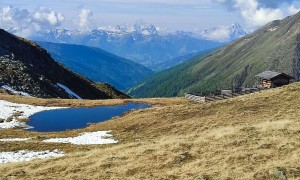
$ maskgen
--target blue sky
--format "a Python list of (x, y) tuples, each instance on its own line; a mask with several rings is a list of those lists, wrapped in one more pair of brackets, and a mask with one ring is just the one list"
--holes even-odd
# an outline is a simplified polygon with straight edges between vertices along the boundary
[(172, 30), (185, 30), (192, 31), (196, 29), (207, 29), (218, 26), (226, 26), (235, 23), (240, 23), (245, 29), (254, 29), (270, 21), (283, 18), (286, 16), (296, 13), (300, 7), (300, 2), (292, 0), (163, 0), (84, 0), (40, 0), (36, 1), (32, 0), (1, 0), (0, 5), (0, 27), (5, 28), (22, 24), (25, 26), (33, 26), (37, 29), (41, 29), (53, 27), (64, 27), (74, 29), (82, 29), (86, 30), (100, 26), (133, 24), (138, 21), (142, 21), (146, 23), (152, 24)]

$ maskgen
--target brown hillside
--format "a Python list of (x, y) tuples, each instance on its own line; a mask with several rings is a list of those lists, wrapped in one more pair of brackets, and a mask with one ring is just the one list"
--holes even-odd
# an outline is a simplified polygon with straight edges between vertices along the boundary
[(83, 131), (112, 130), (112, 134), (119, 140), (119, 144), (104, 146), (78, 146), (42, 143), (37, 137), (30, 142), (6, 143), (0, 142), (0, 151), (7, 151), (23, 149), (39, 149), (43, 150), (59, 148), (67, 152), (67, 156), (62, 158), (46, 160), (37, 160), (32, 162), (0, 165), (0, 179), (5, 179), (13, 177), (20, 179), (49, 179), (57, 177), (64, 179), (194, 179), (249, 179), (276, 179), (281, 176), (291, 179), (300, 179), (300, 166), (299, 162), (300, 150), (300, 105), (299, 100), (300, 84), (296, 83), (285, 87), (269, 90), (232, 99), (218, 102), (203, 104), (197, 104), (181, 100), (177, 101), (171, 99), (164, 105), (157, 105), (149, 109), (131, 112), (122, 117), (94, 125), (86, 129), (61, 133), (50, 133), (46, 134), (25, 132), (20, 130), (1, 131), (0, 138), (15, 136), (21, 137), (35, 136), (46, 137), (74, 135)]

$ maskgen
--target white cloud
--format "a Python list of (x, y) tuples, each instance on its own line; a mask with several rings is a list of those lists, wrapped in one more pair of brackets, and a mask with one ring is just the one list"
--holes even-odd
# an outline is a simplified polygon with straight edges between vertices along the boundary
[(206, 39), (216, 41), (222, 41), (220, 42), (228, 40), (230, 37), (230, 32), (227, 27), (221, 27), (207, 32), (206, 33), (202, 33), (202, 37), (204, 37)]
[(215, 2), (223, 4), (231, 8), (238, 10), (242, 16), (250, 26), (261, 26), (269, 22), (274, 20), (281, 19), (285, 16), (283, 12), (278, 6), (283, 3), (285, 2), (289, 3), (293, 2), (291, 0), (283, 1), (274, 1), (252, 0), (212, 0)]
[(48, 25), (55, 26), (61, 25), (61, 24), (64, 19), (64, 15), (63, 17), (62, 13), (57, 13), (54, 11), (50, 9), (41, 9), (38, 11), (34, 12), (32, 16), (35, 21), (40, 23)]
[[(268, 8), (277, 8), (281, 6), (281, 5), (285, 3), (290, 4), (294, 2), (295, 1), (297, 0), (255, 0), (259, 7)], [(220, 3), (232, 8), (233, 7), (236, 5), (237, 0), (212, 0), (210, 1)], [(241, 0), (246, 3), (250, 1), (248, 0)]]
[(15, 33), (20, 36), (25, 37), (31, 36), (30, 35), (35, 32), (48, 29), (52, 27), (56, 27), (61, 26), (63, 21), (64, 21), (64, 16), (62, 13), (56, 12), (50, 9), (47, 9), (43, 8), (33, 12), (30, 12), (26, 9), (21, 9), (15, 8), (11, 6), (7, 6), (0, 9), (0, 28), (13, 31), (12, 29), (19, 29)]
[(283, 18), (284, 16), (283, 12), (279, 9), (275, 8), (277, 9), (265, 8), (259, 7), (257, 0), (246, 0), (248, 1), (242, 0), (236, 0), (236, 6), (239, 8), (242, 15), (245, 20), (249, 23), (254, 26), (261, 26), (271, 21)]
[(293, 15), (299, 12), (300, 10), (300, 8), (298, 8), (293, 5), (291, 5), (288, 9), (289, 13), (292, 15)]
[(90, 23), (91, 25), (90, 20), (91, 22), (90, 18), (93, 16), (93, 12), (89, 9), (85, 8), (82, 8), (80, 11), (79, 16), (79, 20), (78, 24), (81, 29), (88, 30), (89, 28)]
[(31, 22), (30, 14), (28, 10), (24, 9), (22, 10), (16, 9), (10, 6), (6, 6), (8, 7), (2, 7), (4, 8), (0, 9), (0, 26), (3, 28), (7, 28), (9, 27), (16, 26), (19, 24), (26, 24)]

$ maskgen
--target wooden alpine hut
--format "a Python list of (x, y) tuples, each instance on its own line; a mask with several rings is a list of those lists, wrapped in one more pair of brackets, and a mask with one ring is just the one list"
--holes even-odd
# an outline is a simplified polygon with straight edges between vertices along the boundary
[(280, 73), (272, 71), (265, 71), (255, 76), (259, 78), (260, 82), (262, 88), (272, 88), (279, 87), (290, 84), (291, 80), (291, 79), (295, 79), (293, 77), (289, 75), (284, 73)]

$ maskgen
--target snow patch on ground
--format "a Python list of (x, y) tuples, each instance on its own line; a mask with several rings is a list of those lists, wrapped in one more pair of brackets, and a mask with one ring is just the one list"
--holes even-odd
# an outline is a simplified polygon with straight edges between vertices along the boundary
[(7, 121), (9, 117), (10, 117), (16, 114), (17, 113), (19, 113), (18, 118), (24, 119), (22, 118), (28, 118), (32, 115), (39, 112), (48, 110), (61, 109), (66, 107), (52, 107), (36, 106), (24, 104), (20, 104), (8, 102), (9, 101), (0, 100), (0, 122), (1, 120), (1, 119), (5, 121), (0, 123), (0, 129), (5, 129), (17, 127), (26, 127), (26, 124), (22, 122), (19, 122), (15, 117), (9, 122)]
[(40, 159), (51, 158), (55, 158), (64, 156), (64, 154), (63, 152), (59, 150), (49, 151), (50, 150), (44, 151), (34, 151), (20, 150), (22, 151), (8, 152), (0, 152), (0, 164), (3, 163), (8, 163), (19, 162), (30, 161), (34, 159)]
[(58, 83), (56, 84), (61, 88), (65, 90), (65, 92), (66, 92), (70, 95), (76, 97), (78, 99), (83, 99), (67, 87), (62, 84)]
[(69, 143), (77, 145), (91, 145), (106, 144), (110, 144), (117, 143), (118, 141), (108, 137), (112, 137), (112, 135), (108, 133), (112, 132), (110, 131), (100, 131), (96, 132), (87, 132), (79, 134), (80, 135), (76, 137), (62, 138), (57, 138), (47, 139), (42, 142), (62, 143)]
[(8, 129), (17, 127), (22, 128), (26, 128), (30, 127), (28, 126), (23, 122), (20, 122), (14, 118), (13, 119), (13, 120), (9, 122), (5, 121), (2, 123), (0, 123), (0, 130), (3, 129)]
[(271, 31), (271, 32), (277, 30), (277, 27), (275, 27), (268, 30)]
[(30, 94), (29, 96), (29, 94), (25, 92), (19, 91), (14, 90), (14, 89), (7, 85), (3, 85), (2, 87), (1, 85), (1, 88), (6, 90), (14, 94), (18, 94), (22, 96), (32, 97), (31, 96)]
[(30, 138), (2, 138), (4, 139), (0, 139), (0, 142), (7, 142), (20, 141), (26, 141), (32, 139)]

